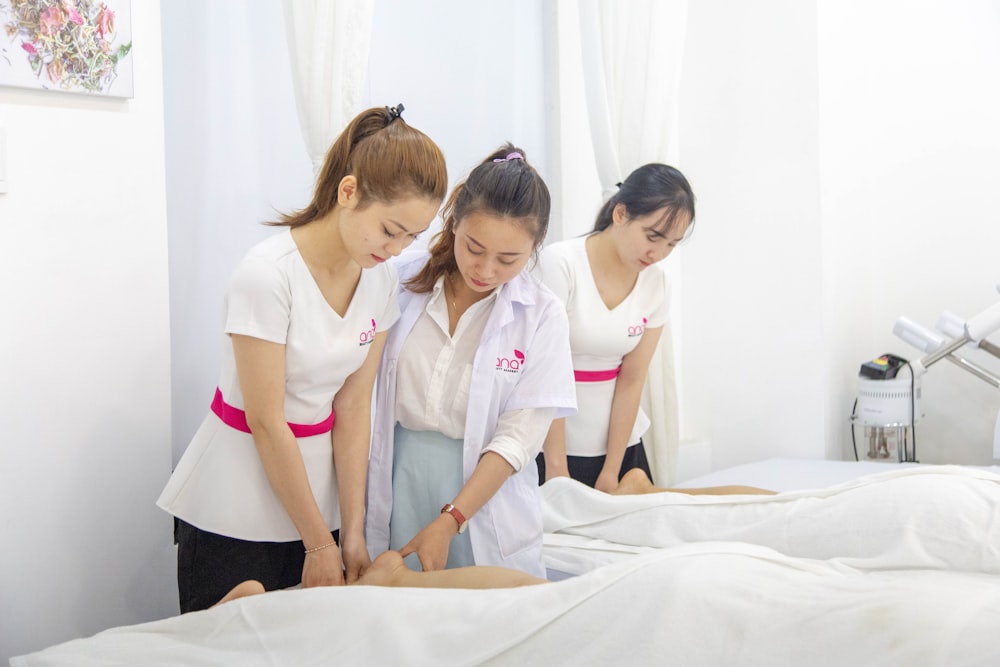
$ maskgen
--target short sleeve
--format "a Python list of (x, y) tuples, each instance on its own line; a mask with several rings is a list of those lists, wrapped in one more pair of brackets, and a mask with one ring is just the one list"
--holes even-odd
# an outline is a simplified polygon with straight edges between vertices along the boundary
[(536, 277), (552, 291), (565, 306), (569, 302), (573, 285), (573, 278), (568, 256), (563, 252), (564, 248), (562, 244), (555, 244), (544, 249), (540, 256), (539, 262), (536, 271)]
[(499, 416), (497, 428), (490, 443), (484, 448), (484, 452), (491, 451), (501, 456), (518, 472), (525, 466), (533, 462), (541, 449), (556, 412), (556, 408), (535, 408), (509, 411), (503, 413)]
[(661, 267), (656, 267), (658, 273), (657, 280), (651, 285), (651, 289), (655, 290), (658, 304), (652, 311), (648, 317), (648, 321), (646, 325), (649, 328), (657, 328), (665, 325), (668, 318), (671, 287), (669, 276)]
[(399, 299), (399, 282), (398, 273), (396, 267), (390, 264), (384, 265), (388, 275), (384, 291), (385, 297), (385, 303), (381, 313), (380, 319), (376, 322), (376, 332), (384, 332), (391, 328), (398, 320), (400, 316)]
[(290, 319), (291, 295), (287, 277), (276, 264), (266, 259), (258, 257), (248, 257), (241, 262), (231, 276), (226, 292), (225, 303), (225, 333), (249, 336), (285, 345)]
[(504, 410), (512, 410), (543, 407), (557, 408), (555, 418), (566, 417), (576, 412), (576, 388), (570, 351), (568, 319), (565, 310), (554, 300), (550, 298), (540, 319), (536, 334), (529, 349), (524, 351), (525, 359), (523, 374), (517, 384), (518, 390), (509, 398)]

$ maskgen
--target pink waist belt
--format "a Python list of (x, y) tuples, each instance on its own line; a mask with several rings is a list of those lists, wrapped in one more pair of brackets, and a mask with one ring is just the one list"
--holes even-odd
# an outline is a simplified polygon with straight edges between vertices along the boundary
[[(220, 389), (217, 388), (210, 409), (228, 426), (245, 433), (252, 433), (247, 423), (245, 411), (225, 403)], [(335, 420), (335, 414), (332, 410), (330, 416), (320, 423), (309, 425), (287, 423), (295, 437), (305, 437), (323, 434), (331, 431)]]
[(619, 374), (621, 366), (610, 370), (596, 371), (583, 371), (575, 370), (574, 373), (576, 382), (600, 382), (615, 379)]

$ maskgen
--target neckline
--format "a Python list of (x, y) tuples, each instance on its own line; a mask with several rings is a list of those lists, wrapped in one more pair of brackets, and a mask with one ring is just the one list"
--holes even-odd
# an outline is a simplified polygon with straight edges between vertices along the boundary
[(613, 306), (609, 306), (605, 301), (597, 284), (595, 268), (591, 260), (587, 242), (594, 234), (586, 235), (582, 240), (584, 262), (586, 263), (587, 273), (590, 285), (599, 302), (603, 305), (607, 312), (612, 313), (624, 304), (629, 298), (635, 290), (641, 277), (641, 273), (637, 273), (633, 284), (620, 300)]
[(341, 321), (346, 320), (351, 312), (357, 299), (358, 290), (364, 277), (365, 269), (359, 266), (359, 273), (350, 298), (342, 314), (330, 303), (316, 279), (316, 278), (305, 259), (294, 237), (291, 233), (292, 229), (288, 228), (288, 237), (294, 249), (298, 261), (306, 272), (317, 297), (326, 305), (327, 309)]

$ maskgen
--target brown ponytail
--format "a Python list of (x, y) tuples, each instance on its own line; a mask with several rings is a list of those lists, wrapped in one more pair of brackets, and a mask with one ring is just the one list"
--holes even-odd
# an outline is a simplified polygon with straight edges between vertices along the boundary
[(349, 123), (330, 148), (316, 184), (312, 201), (302, 210), (282, 215), (279, 221), (268, 223), (277, 226), (298, 227), (323, 217), (337, 206), (339, 182), (347, 175), (356, 176), (362, 207), (375, 201), (389, 203), (410, 196), (417, 196), (440, 202), (447, 190), (447, 174), (444, 156), (438, 147), (429, 137), (408, 125), (399, 115), (402, 106), (394, 108), (384, 107), (372, 108), (362, 112)]

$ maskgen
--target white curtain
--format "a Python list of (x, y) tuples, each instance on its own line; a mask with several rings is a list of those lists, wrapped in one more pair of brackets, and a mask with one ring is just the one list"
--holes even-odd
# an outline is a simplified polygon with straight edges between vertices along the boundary
[[(686, 27), (687, 0), (579, 0), (577, 13), (563, 3), (560, 13), (560, 29), (565, 32), (567, 20), (578, 24), (580, 62), (583, 72), (583, 89), (597, 174), (605, 199), (613, 193), (618, 183), (637, 167), (650, 162), (663, 162), (677, 166), (677, 102)], [(656, 484), (664, 485), (674, 482), (679, 441), (678, 407), (672, 330), (669, 325), (664, 328), (660, 346), (652, 362), (643, 396), (643, 407), (653, 423), (644, 438)], [(561, 72), (571, 60), (571, 55), (561, 51)]]
[(348, 121), (360, 111), (366, 76), (374, 10), (374, 0), (283, 0), (286, 30), (297, 108), (303, 136), (316, 175), (322, 167), (326, 152)]

